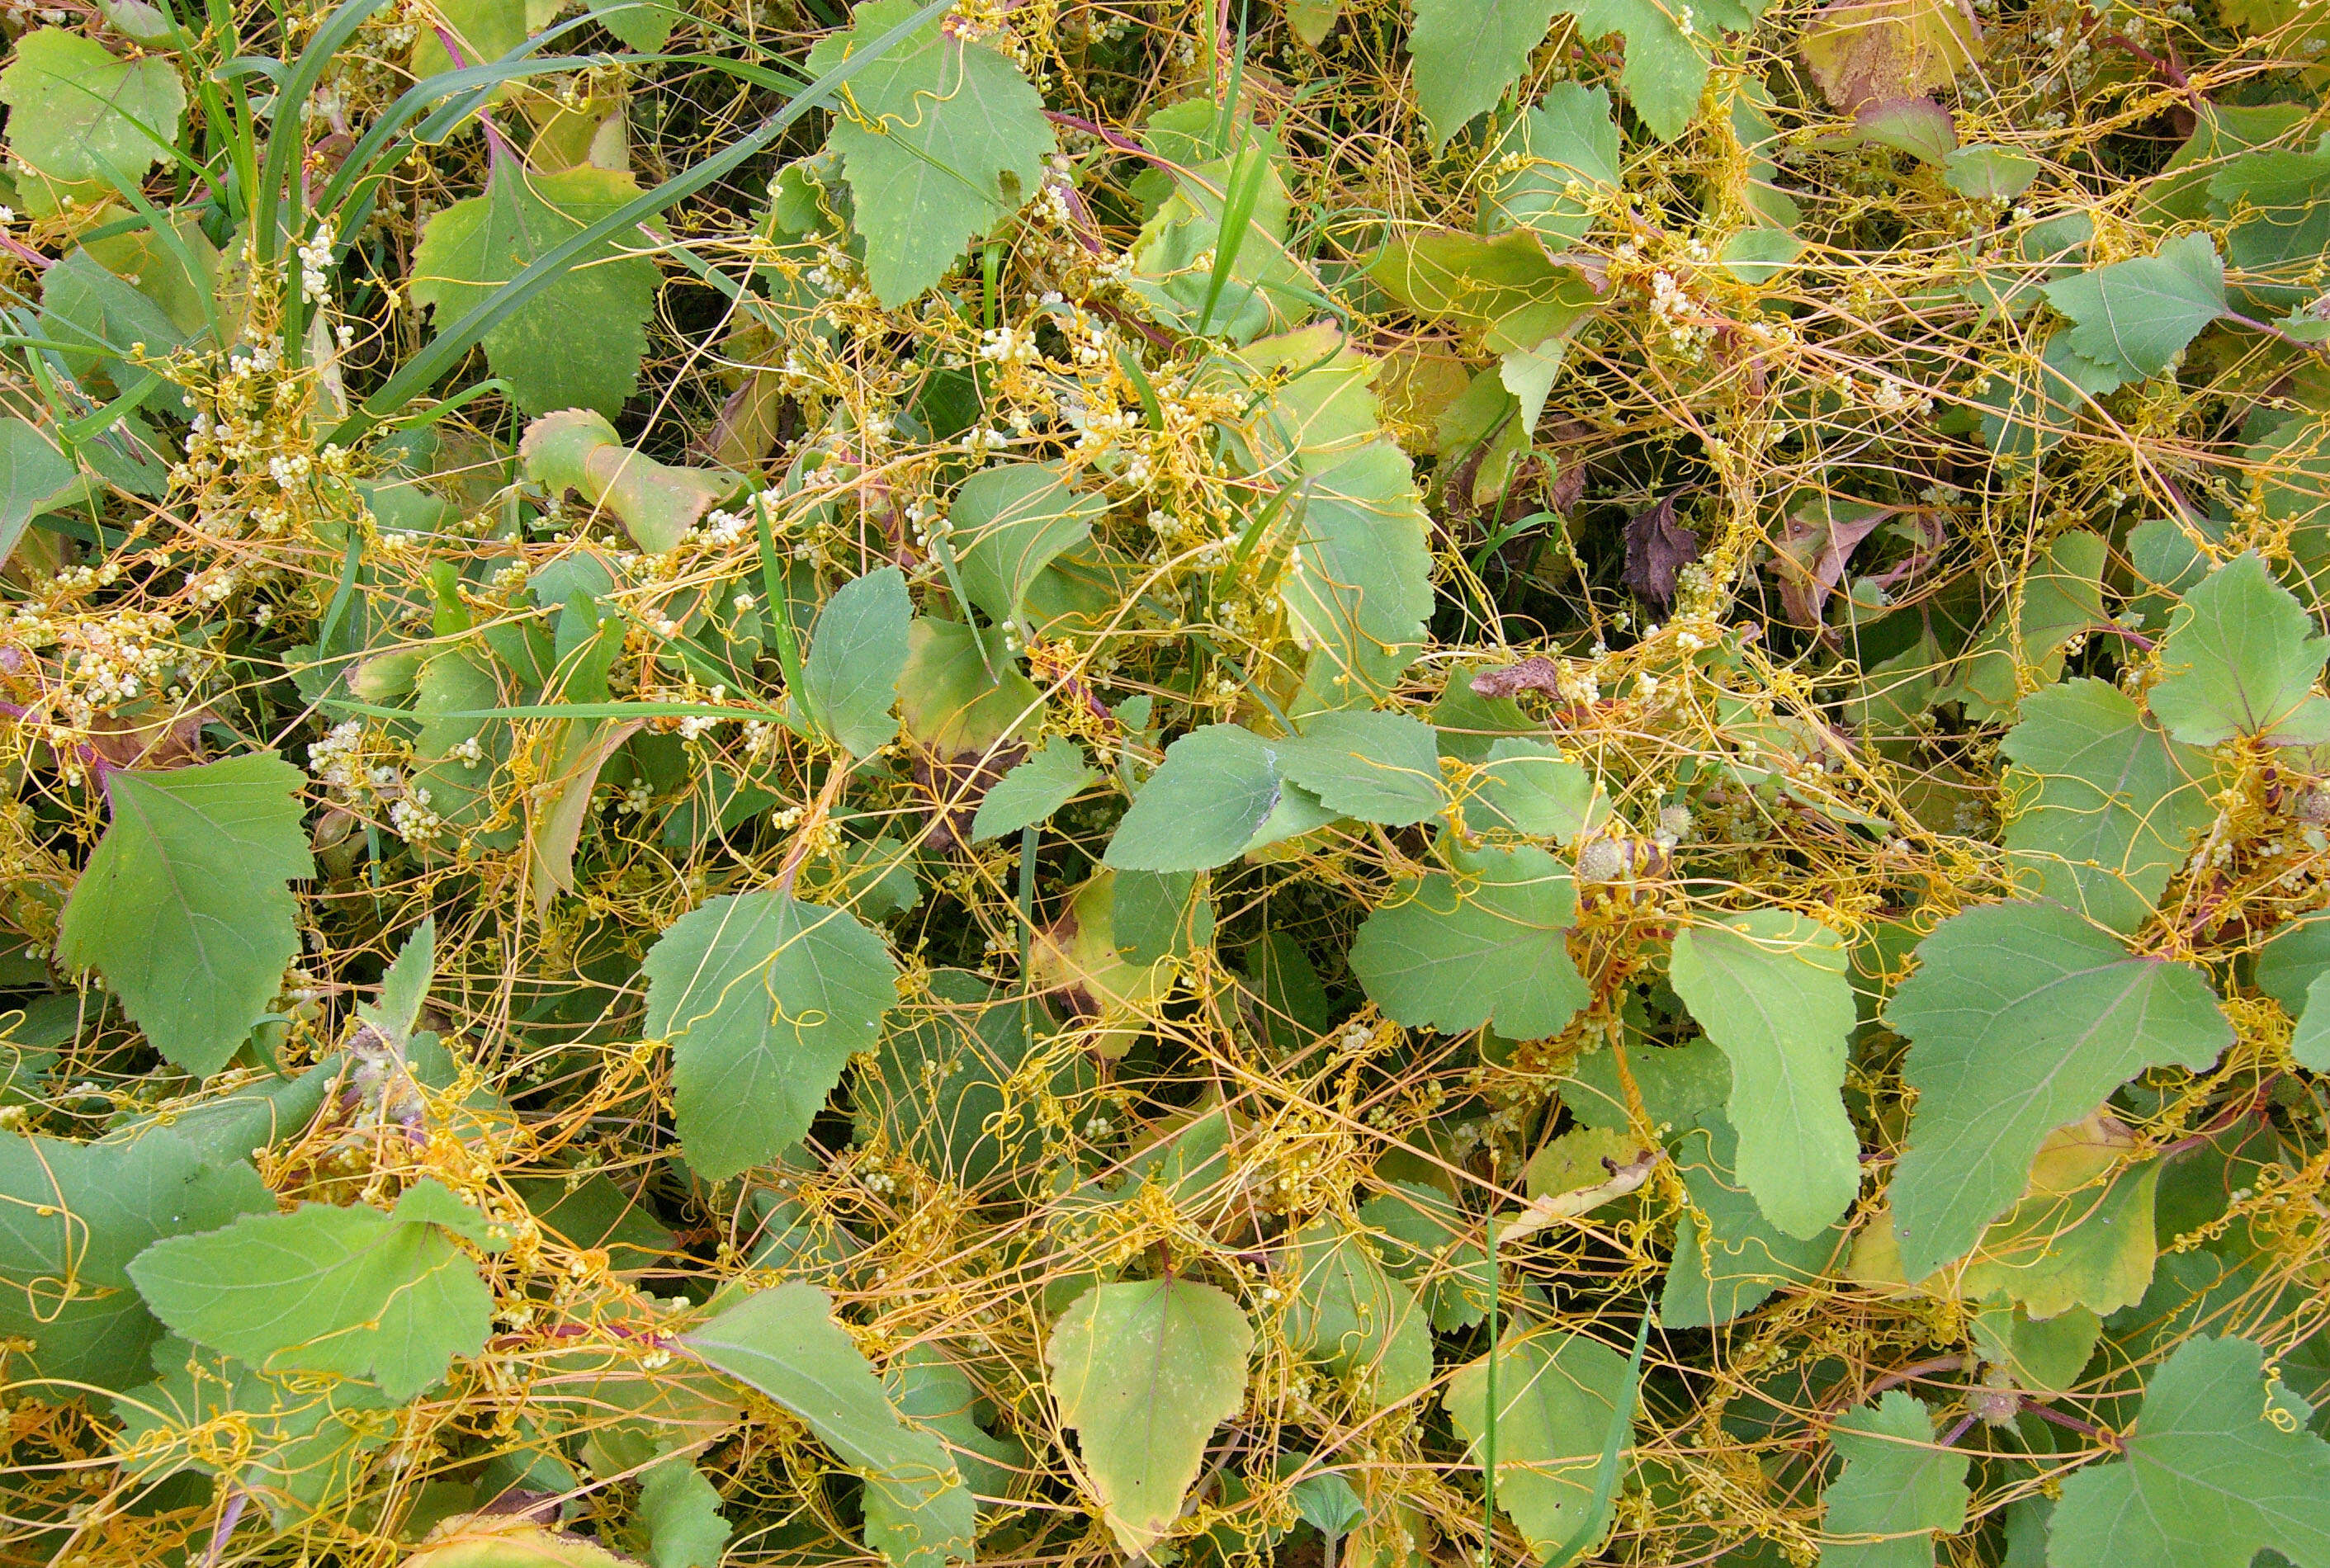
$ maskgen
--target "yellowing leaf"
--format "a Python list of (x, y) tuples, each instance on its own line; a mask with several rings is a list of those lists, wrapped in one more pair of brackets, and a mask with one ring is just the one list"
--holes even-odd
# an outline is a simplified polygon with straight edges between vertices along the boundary
[(1501, 353), (1533, 348), (1572, 329), (1597, 303), (1598, 294), (1591, 278), (1577, 265), (1548, 253), (1541, 237), (1529, 229), (1516, 229), (1489, 240), (1449, 230), (1431, 230), (1394, 237), (1369, 265), (1369, 274), (1397, 300), (1426, 318), (1479, 335), (1490, 352)]
[(514, 1513), (459, 1515), (441, 1522), (415, 1551), (403, 1560), (400, 1568), (629, 1568), (625, 1561), (582, 1537), (549, 1528)]
[(1887, 100), (1913, 97), (1948, 86), (1961, 69), (1984, 58), (1984, 43), (1978, 23), (1964, 0), (1830, 0), (1804, 32), (1798, 47), (1825, 97), (1838, 109), (1849, 113)]
[(1127, 1554), (1142, 1556), (1160, 1539), (1198, 1474), (1209, 1434), (1243, 1406), (1253, 1330), (1244, 1313), (1226, 1292), (1201, 1281), (1171, 1278), (1094, 1286), (1076, 1299), (1054, 1329), (1045, 1354), (1063, 1419), (1077, 1434), (1084, 1467), (1100, 1494), (1107, 1524)]
[(745, 483), (743, 476), (724, 470), (671, 468), (622, 444), (612, 425), (599, 412), (571, 407), (531, 421), (520, 444), (520, 461), (526, 474), (556, 496), (571, 489), (580, 493), (589, 505), (613, 514), (641, 548), (658, 554), (670, 552), (713, 506), (734, 495)]
[[(2099, 1113), (2049, 1134), (2032, 1165), (2027, 1193), (2003, 1218), (1989, 1225), (1969, 1257), (1928, 1277), (1919, 1287), (1926, 1293), (1975, 1302), (2003, 1292), (2035, 1320), (2049, 1320), (2079, 1308), (2104, 1315), (2141, 1301), (2155, 1267), (2154, 1202), (2162, 1166), (2156, 1159), (2118, 1169), (2136, 1148), (2135, 1135), (2115, 1119)], [(1854, 1278), (1877, 1286), (1903, 1283), (1890, 1212), (1881, 1209), (1856, 1239), (1848, 1269)]]
[(534, 902), (537, 917), (545, 912), (557, 893), (574, 891), (573, 857), (600, 772), (614, 751), (641, 727), (641, 722), (604, 720), (593, 723), (569, 720), (555, 727), (564, 732), (556, 747), (547, 749), (555, 759), (529, 800), (527, 845)]

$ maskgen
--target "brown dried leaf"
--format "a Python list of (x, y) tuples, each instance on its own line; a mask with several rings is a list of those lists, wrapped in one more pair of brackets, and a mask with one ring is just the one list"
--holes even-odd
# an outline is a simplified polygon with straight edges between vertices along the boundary
[(1697, 534), (1675, 523), (1675, 504), (1685, 492), (1677, 491), (1628, 521), (1624, 529), (1625, 563), (1621, 581), (1646, 601), (1662, 608), (1672, 600), (1678, 573), (1681, 567), (1700, 558), (1700, 545)]
[(1947, 86), (1962, 68), (1984, 57), (1980, 26), (1965, 0), (1831, 0), (1807, 28), (1799, 44), (1800, 52), (1830, 103), (1847, 113), (1885, 100), (1911, 98)]
[(1792, 621), (1814, 628), (1822, 625), (1826, 597), (1837, 587), (1856, 547), (1898, 508), (1832, 502), (1823, 498), (1798, 510), (1789, 520), (1770, 568), (1779, 584), (1782, 602)]
[(969, 843), (972, 822), (985, 796), (1010, 770), (1028, 757), (1028, 748), (1018, 741), (1002, 741), (986, 750), (943, 752), (934, 750), (920, 750), (911, 763), (912, 777), (931, 807), (932, 825), (924, 844), (940, 854)]
[(213, 716), (204, 708), (142, 723), (110, 715), (99, 716), (88, 728), (87, 748), (112, 767), (164, 770), (194, 765), (205, 760), (200, 737), (201, 727)]
[(1484, 671), (1470, 679), (1473, 693), (1489, 698), (1512, 697), (1526, 690), (1558, 696), (1558, 669), (1549, 658), (1535, 655), (1512, 665)]

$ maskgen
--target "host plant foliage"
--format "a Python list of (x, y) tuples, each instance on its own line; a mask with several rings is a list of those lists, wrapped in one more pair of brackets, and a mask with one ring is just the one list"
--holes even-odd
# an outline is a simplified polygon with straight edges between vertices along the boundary
[(2330, 8), (2281, 0), (1037, 0), (103, 1), (7, 14), (0, 258), (0, 1383), (8, 1426), (0, 1560), (81, 1565), (1158, 1564), (2330, 1567)]

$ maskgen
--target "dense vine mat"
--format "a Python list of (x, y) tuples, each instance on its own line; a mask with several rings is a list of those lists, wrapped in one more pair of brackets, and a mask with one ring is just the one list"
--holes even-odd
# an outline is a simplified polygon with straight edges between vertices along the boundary
[(0, 288), (0, 1384), (7, 1419), (0, 1563), (218, 1568), (1056, 1564), (2330, 1568), (2330, 7), (2306, 0), (64, 0), (8, 8)]

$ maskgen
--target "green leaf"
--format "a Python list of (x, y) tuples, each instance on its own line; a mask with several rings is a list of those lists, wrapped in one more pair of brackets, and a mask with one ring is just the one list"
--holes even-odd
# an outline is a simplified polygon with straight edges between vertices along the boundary
[[(589, 248), (564, 272), (486, 334), (482, 343), (494, 373), (509, 383), (519, 408), (530, 417), (578, 407), (614, 417), (636, 389), (659, 278), (653, 260), (622, 254), (611, 240)], [(512, 157), (493, 158), (484, 194), (452, 203), (428, 219), (413, 260), (409, 295), (417, 306), (433, 307), (439, 331), (450, 326), (556, 245), (613, 213), (640, 194), (631, 175), (582, 165), (551, 175), (526, 170)]]
[(2048, 1568), (2245, 1568), (2259, 1550), (2269, 1548), (2308, 1568), (2330, 1562), (2330, 1445), (2307, 1429), (2312, 1412), (2293, 1392), (2266, 1381), (2262, 1348), (2246, 1339), (2196, 1337), (2182, 1344), (2150, 1376), (2132, 1435), (2121, 1439), (2120, 1458), (2082, 1469), (2066, 1479), (2052, 1516), (2047, 1549)]
[(1425, 515), (1404, 454), (1388, 442), (1376, 442), (1311, 482), (1295, 513), (1298, 543), (1282, 582), (1288, 617), (1299, 645), (1312, 652), (1302, 693), (1290, 711), (1299, 721), (1311, 713), (1354, 705), (1388, 695), (1391, 685), (1422, 651), (1423, 633), (1433, 599)]
[(1955, 148), (1945, 160), (1943, 181), (1960, 194), (1979, 200), (2007, 201), (2022, 194), (2044, 170), (2041, 161), (1994, 145), (1975, 144)]
[(1425, 1388), (1433, 1376), (1433, 1346), (1427, 1313), (1410, 1288), (1385, 1269), (1364, 1234), (1324, 1217), (1299, 1231), (1283, 1256), (1294, 1274), (1284, 1322), (1289, 1346), (1322, 1365), (1335, 1376), (1359, 1385), (1369, 1405), (1379, 1408), (1397, 1403)]
[(1769, 1220), (1792, 1237), (1819, 1237), (1850, 1206), (1860, 1187), (1859, 1138), (1842, 1100), (1849, 1039), (1857, 1019), (1842, 937), (1805, 916), (1767, 909), (1687, 928), (1673, 941), (1672, 987), (1730, 1063), (1732, 1086), (1726, 1113), (1739, 1134), (1738, 1173)]
[(439, 0), (437, 15), (443, 22), (442, 33), (434, 27), (416, 30), (411, 62), (414, 77), (422, 78), (458, 68), (452, 52), (458, 48), (463, 65), (494, 61), (525, 42), (529, 31), (529, 11), (542, 5), (545, 0)]
[(1321, 298), (1317, 281), (1287, 252), (1286, 241), (1293, 214), (1284, 151), (1274, 132), (1240, 123), (1236, 146), (1174, 177), (1171, 195), (1142, 227), (1130, 253), (1133, 269), (1126, 285), (1160, 319), (1194, 334), (1209, 333), (1235, 343), (1246, 343), (1266, 330), (1291, 328)]
[(570, 489), (581, 493), (589, 506), (612, 514), (641, 548), (657, 554), (669, 553), (717, 505), (744, 487), (744, 476), (725, 470), (675, 468), (660, 464), (620, 442), (616, 430), (600, 412), (569, 407), (533, 420), (521, 441), (519, 457), (525, 473), (556, 496)]
[(1019, 619), (1029, 588), (1054, 560), (1090, 538), (1093, 524), (1107, 513), (1103, 496), (1070, 488), (1058, 464), (1014, 463), (985, 468), (967, 479), (955, 494), (945, 527), (956, 551), (964, 590), (973, 603), (998, 623)]
[(1444, 144), (1473, 118), (1492, 108), (1520, 77), (1533, 52), (1545, 38), (1560, 0), (1416, 0), (1414, 23), (1408, 39), (1418, 104), (1436, 147)]
[(2145, 723), (2133, 701), (2108, 682), (2088, 678), (2041, 689), (2022, 701), (2021, 721), (2003, 741), (2001, 751), (2017, 765), (2005, 775), (2005, 792), (2013, 802), (2003, 840), (2013, 858), (2035, 871), (2036, 891), (2123, 933), (2131, 933), (2151, 918), (2157, 899), (2189, 853), (2188, 838), (2215, 817), (2205, 786), (2205, 760)]
[(1917, 949), (1920, 966), (1898, 989), (1885, 1015), (1890, 1026), (1910, 1040), (1902, 1078), (1918, 1096), (1890, 1192), (1905, 1276), (1913, 1283), (1969, 1251), (1986, 1225), (2022, 1195), (2027, 1173), (2046, 1133), (2086, 1116), (2123, 1083), (2150, 1068), (2175, 1064), (2197, 1071), (2212, 1063), (2233, 1039), (2231, 1029), (2203, 978), (2190, 967), (2130, 953), (2118, 940), (2059, 904), (2020, 902), (1975, 907), (1946, 921)]
[(1343, 1476), (1332, 1472), (1312, 1475), (1295, 1482), (1290, 1490), (1298, 1516), (1327, 1536), (1340, 1536), (1365, 1517), (1366, 1509), (1355, 1489)]
[(1385, 1014), (1401, 1024), (1456, 1033), (1491, 1023), (1511, 1039), (1543, 1038), (1558, 1033), (1590, 997), (1567, 949), (1566, 937), (1577, 913), (1576, 888), (1568, 870), (1544, 851), (1531, 846), (1483, 850), (1468, 859), (1463, 876), (1432, 872), (1371, 914), (1360, 928), (1349, 958), (1352, 971)]
[(433, 1178), (422, 1177), (400, 1198), (394, 1211), (307, 1202), (289, 1213), (246, 1215), (223, 1230), (159, 1241), (132, 1261), (128, 1271), (156, 1318), (194, 1343), (232, 1355), (263, 1374), (336, 1374), (371, 1380), (391, 1402), (402, 1403), (441, 1383), (454, 1356), (473, 1357), (482, 1351), (490, 1325), (493, 1299), (473, 1263), (454, 1246), (453, 1233), (482, 1244), (493, 1240), (483, 1217)]
[(797, 901), (772, 890), (713, 899), (668, 926), (641, 964), (649, 983), (644, 1032), (672, 1044), (676, 1123), (690, 1166), (702, 1178), (717, 1181), (771, 1159), (807, 1133), (853, 1053), (873, 1047), (883, 1015), (895, 1002), (898, 968), (881, 936), (848, 912)]
[(1823, 1494), (1823, 1534), (1847, 1539), (1822, 1547), (1822, 1568), (1930, 1568), (1935, 1560), (1931, 1532), (1954, 1533), (1965, 1527), (1969, 1495), (1965, 1481), (1971, 1457), (1962, 1450), (1938, 1448), (1927, 1406), (1912, 1395), (1899, 1389), (1887, 1393), (1876, 1407), (1852, 1410), (1837, 1418), (1831, 1438), (1845, 1464)]
[[(866, 240), (868, 277), (875, 295), (884, 307), (901, 306), (941, 280), (968, 241), (1007, 218), (1036, 194), (1056, 140), (1039, 96), (1013, 62), (990, 46), (953, 37), (935, 16), (854, 77), (838, 100), (829, 146), (840, 154), (855, 201), (854, 224)], [(852, 30), (821, 39), (807, 58), (810, 76), (828, 71), (914, 14), (913, 0), (871, 0), (854, 7)]]
[(2117, 263), (2047, 285), (2048, 302), (2075, 323), (2069, 335), (2070, 347), (2086, 358), (2142, 378), (2160, 374), (2196, 335), (2227, 310), (2222, 264), (2208, 234), (2195, 231), (2164, 242), (2155, 255)]
[(2330, 156), (2281, 151), (2249, 153), (2225, 162), (2206, 181), (2211, 214), (2221, 218), (2240, 217), (2226, 232), (2226, 254), (2241, 272), (2285, 280), (2261, 288), (2252, 283), (2246, 292), (2265, 300), (2299, 304), (2318, 295), (2319, 290), (2306, 284), (2312, 266), (2330, 246)]
[(286, 883), (316, 874), (301, 820), (299, 772), (270, 751), (164, 772), (115, 772), (104, 780), (114, 817), (75, 887), (62, 919), (58, 957), (70, 967), (97, 968), (154, 1044), (172, 1063), (200, 1077), (217, 1072), (232, 1056), (281, 986), (285, 968), (299, 951), (296, 902)]
[(1405, 713), (1343, 710), (1316, 714), (1307, 721), (1300, 736), (1278, 742), (1283, 776), (1316, 795), (1326, 808), (1339, 814), (1390, 827), (1405, 827), (1434, 817), (1445, 804), (1435, 733), (1430, 725)]
[(1051, 736), (1029, 757), (1005, 775), (981, 801), (972, 824), (971, 841), (977, 842), (1006, 835), (1045, 821), (1068, 801), (1102, 776), (1087, 763), (1082, 747), (1066, 736)]
[(2076, 529), (2051, 541), (2036, 561), (2019, 573), (2018, 589), (1972, 642), (1949, 681), (1934, 694), (1934, 702), (1961, 701), (1969, 718), (1984, 721), (2013, 716), (2026, 684), (2045, 686), (2061, 677), (2067, 644), (2071, 638), (2106, 623), (2100, 584), (2108, 548), (2100, 534)]
[(963, 1369), (937, 1346), (925, 1340), (908, 1346), (892, 1358), (883, 1374), (886, 1388), (901, 1412), (940, 1436), (951, 1450), (971, 1489), (977, 1497), (1000, 1499), (1015, 1493), (1018, 1473), (1027, 1469), (1030, 1457), (1024, 1443), (1016, 1438), (997, 1438), (980, 1424), (979, 1413), (986, 1404)]
[(2220, 566), (2184, 595), (2160, 653), (2161, 668), (2169, 673), (2146, 697), (2153, 713), (2176, 740), (2195, 746), (2212, 746), (2237, 734), (2274, 737), (2289, 744), (2316, 744), (2330, 740), (2330, 703), (2312, 691), (2330, 651), (2330, 639), (2316, 634), (2313, 619), (2253, 552)]
[[(1587, 1336), (1542, 1329), (1506, 1337), (1497, 1348), (1496, 1498), (1549, 1568), (1564, 1568), (1577, 1557), (1554, 1558), (1551, 1550), (1584, 1537), (1582, 1555), (1591, 1556), (1615, 1518), (1615, 1496), (1605, 1497), (1589, 1518), (1587, 1511), (1596, 1499), (1594, 1478), (1615, 1424), (1628, 1450), (1636, 1390), (1624, 1356)], [(1485, 1356), (1459, 1369), (1450, 1378), (1443, 1402), (1473, 1463), (1482, 1462), (1488, 1412), (1488, 1364)]]
[(1719, 257), (1727, 271), (1745, 284), (1758, 288), (1766, 285), (1794, 264), (1805, 247), (1794, 232), (1781, 229), (1759, 226), (1744, 229), (1726, 241)]
[(820, 612), (803, 667), (803, 698), (819, 726), (853, 756), (865, 758), (896, 738), (899, 725), (893, 713), (898, 682), (907, 665), (912, 609), (903, 573), (892, 565), (857, 578), (836, 591)]
[(754, 1294), (721, 1312), (681, 1340), (706, 1363), (755, 1389), (801, 1420), (840, 1459), (865, 1477), (867, 1542), (896, 1568), (937, 1568), (945, 1561), (972, 1558), (975, 1503), (938, 1438), (904, 1423), (870, 1365), (833, 1315), (826, 1292), (797, 1280)]
[(412, 1034), (434, 978), (435, 921), (431, 913), (408, 936), (398, 955), (384, 975), (375, 1005), (361, 1009), (401, 1046)]
[(1984, 1359), (2004, 1366), (2021, 1387), (2042, 1393), (2060, 1393), (2075, 1388), (2102, 1335), (2101, 1319), (2092, 1311), (2079, 1308), (2045, 1319), (2033, 1319), (2026, 1308), (1998, 1296), (1982, 1304), (1970, 1323), (1974, 1342)]
[[(225, 1478), (267, 1502), (278, 1532), (288, 1531), (322, 1509), (339, 1505), (364, 1476), (368, 1456), (388, 1443), (394, 1429), (377, 1415), (390, 1405), (378, 1391), (362, 1384), (336, 1379), (270, 1379), (227, 1357), (207, 1355), (174, 1336), (155, 1346), (152, 1359), (158, 1379), (115, 1401), (123, 1425), (114, 1446), (127, 1474), (149, 1484), (185, 1469)], [(208, 1440), (222, 1429), (236, 1431), (236, 1442), (225, 1446)]]
[(2312, 916), (2294, 919), (2277, 929), (2256, 954), (2251, 982), (2295, 1019), (2310, 1011), (2309, 988), (2316, 978), (2330, 971), (2330, 916), (2318, 912)]
[(2093, 407), (2096, 400), (2125, 384), (2131, 377), (2119, 364), (2098, 364), (2071, 348), (2071, 329), (2066, 327), (2050, 336), (2035, 366), (2025, 355), (1987, 382), (1977, 401), (1985, 409), (1980, 418), (1984, 441), (2002, 460), (2023, 468), (2061, 442)]
[(146, 1381), (151, 1373), (147, 1353), (163, 1333), (132, 1287), (127, 1266), (147, 1246), (166, 1236), (223, 1227), (242, 1214), (272, 1213), (275, 1201), (245, 1159), (211, 1155), (168, 1129), (154, 1129), (125, 1148), (10, 1134), (0, 1137), (0, 1336), (30, 1341), (29, 1368), (41, 1378), (120, 1390)]
[(719, 1511), (721, 1500), (718, 1491), (692, 1461), (675, 1455), (657, 1462), (642, 1476), (638, 1513), (648, 1531), (651, 1568), (716, 1568), (733, 1527)]
[(2317, 976), (2307, 988), (2305, 1006), (2295, 1029), (2290, 1046), (2291, 1057), (2298, 1065), (2315, 1072), (2330, 1074), (2330, 974)]
[(1227, 863), (1244, 852), (1279, 804), (1283, 789), (1278, 746), (1236, 725), (1213, 723), (1175, 740), (1117, 828), (1103, 856), (1103, 864), (1114, 869), (1169, 872), (1207, 870)]
[(0, 417), (0, 561), (5, 561), (33, 518), (93, 495), (96, 487), (82, 477), (81, 471), (40, 429), (19, 417)]
[(42, 27), (16, 40), (11, 61), (0, 73), (0, 101), (13, 109), (6, 125), (11, 152), (41, 180), (24, 180), (18, 187), (37, 216), (56, 212), (62, 194), (48, 184), (64, 186), (83, 202), (113, 198), (116, 181), (135, 184), (168, 153), (178, 137), (186, 96), (177, 71), (170, 60), (155, 54), (134, 61), (120, 60), (92, 40), (60, 27)]
[(686, 11), (671, 0), (588, 0), (589, 8), (609, 32), (632, 49), (647, 55), (661, 52)]
[(1566, 247), (1580, 243), (1591, 228), (1596, 207), (1618, 191), (1620, 141), (1605, 90), (1565, 80), (1550, 86), (1536, 108), (1514, 123), (1486, 167), (1493, 173), (1483, 197), (1496, 228), (1530, 228), (1554, 246)]
[(1581, 0), (1572, 7), (1579, 40), (1592, 41), (1617, 32), (1625, 37), (1624, 63), (1619, 80), (1636, 113), (1661, 140), (1672, 142), (1681, 137), (1695, 117), (1710, 71), (1712, 35), (1696, 30), (1706, 22), (1742, 30), (1749, 25), (1762, 5), (1744, 5), (1714, 0), (1698, 9), (1699, 24), (1692, 24), (1693, 8), (1667, 6), (1659, 0)]
[(1174, 1520), (1202, 1464), (1206, 1442), (1216, 1427), (1243, 1408), (1253, 1328), (1234, 1299), (1211, 1284), (1170, 1276), (1165, 1279), (1098, 1285), (1080, 1294), (1055, 1327), (1045, 1355), (1063, 1421), (1076, 1433), (1084, 1466), (1103, 1500), (1106, 1523), (1129, 1555), (1144, 1555)]
[(1567, 759), (1555, 746), (1505, 736), (1492, 742), (1473, 783), (1474, 793), (1467, 805), (1479, 810), (1478, 828), (1504, 828), (1567, 845), (1610, 817), (1610, 808), (1596, 778), (1581, 764)]
[(1421, 1292), (1435, 1330), (1451, 1331), (1477, 1324), (1484, 1318), (1492, 1286), (1485, 1252), (1478, 1242), (1469, 1239), (1481, 1229), (1441, 1188), (1407, 1182), (1392, 1182), (1387, 1192), (1360, 1205), (1359, 1217), (1375, 1235), (1387, 1268)]
[(1047, 1015), (962, 970), (932, 970), (928, 1004), (900, 1007), (892, 1014), (871, 1072), (862, 1068), (853, 1082), (851, 1096), (860, 1143), (879, 1139), (965, 1188), (983, 1188), (1000, 1173), (1013, 1181), (1036, 1181), (1042, 1131), (1032, 1120), (1006, 1118), (1007, 1089), (1024, 1070), (1049, 1093), (1066, 1096), (1091, 1088), (1092, 1063), (1081, 1053), (1038, 1058), (1037, 1029), (1049, 1027)]
[[(1807, 1287), (1820, 1279), (1839, 1251), (1844, 1233), (1840, 1225), (1810, 1239), (1793, 1238), (1771, 1224), (1737, 1176), (1737, 1134), (1719, 1109), (1710, 1107), (1676, 1143), (1673, 1158), (1691, 1202), (1678, 1226), (1674, 1250), (1659, 1303), (1659, 1322), (1669, 1329), (1708, 1327), (1728, 1323), (1759, 1305), (1783, 1287)], [(1714, 1063), (1664, 1063), (1670, 1052), (1649, 1058), (1656, 1065), (1678, 1070), (1676, 1088), (1687, 1089)], [(1643, 1091), (1656, 1118), (1666, 1120), (1646, 1083)], [(1628, 1058), (1638, 1063), (1646, 1053), (1634, 1050)]]
[(194, 342), (197, 335), (180, 326), (160, 304), (102, 265), (86, 248), (75, 248), (42, 275), (39, 329), (53, 339), (86, 350), (62, 354), (68, 367), (79, 374), (95, 369), (119, 389), (133, 386), (148, 373), (130, 366), (120, 356), (142, 342), (156, 355)]

